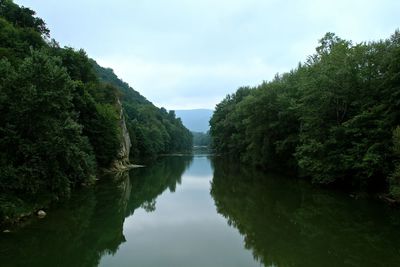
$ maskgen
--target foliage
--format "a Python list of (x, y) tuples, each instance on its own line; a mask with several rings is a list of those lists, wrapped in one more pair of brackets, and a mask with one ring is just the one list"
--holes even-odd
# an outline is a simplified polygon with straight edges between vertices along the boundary
[(209, 134), (210, 133), (196, 132), (192, 132), (193, 138), (193, 145), (196, 146), (209, 146), (211, 142), (211, 138)]
[(152, 158), (160, 154), (164, 154), (174, 152), (189, 151), (192, 147), (192, 135), (190, 131), (184, 127), (181, 120), (175, 116), (175, 111), (168, 111), (163, 108), (158, 108), (122, 81), (114, 74), (112, 69), (100, 67), (96, 62), (92, 61), (93, 66), (101, 81), (115, 87), (121, 95), (121, 100), (127, 119), (127, 124), (132, 144), (131, 150), (130, 154), (133, 160), (140, 160), (144, 158)]
[(10, 0), (0, 0), (0, 196), (0, 222), (7, 216), (16, 216), (19, 211), (25, 212), (35, 208), (35, 202), (48, 203), (52, 200), (70, 196), (71, 190), (78, 186), (92, 182), (99, 168), (108, 168), (120, 155), (122, 136), (121, 126), (124, 122), (124, 116), (128, 118), (127, 122), (133, 144), (132, 150), (137, 157), (181, 150), (191, 147), (192, 138), (190, 133), (174, 115), (164, 109), (158, 109), (126, 84), (119, 80), (112, 71), (100, 67), (89, 58), (84, 50), (76, 50), (69, 47), (61, 48), (55, 40), (49, 40), (49, 32), (43, 20), (35, 16), (35, 12), (27, 8), (18, 6)]
[(32, 10), (28, 8), (24, 7), (20, 7), (11, 0), (0, 0), (0, 16), (5, 18), (6, 20), (10, 22), (16, 27), (28, 29), (32, 29), (40, 34), (45, 36), (49, 36), (50, 31), (48, 30), (44, 21), (40, 18), (35, 17), (36, 13)]
[(289, 169), (312, 178), (313, 182), (323, 184), (341, 184), (366, 189), (376, 189), (388, 185), (388, 175), (394, 170), (393, 164), (394, 156), (391, 138), (393, 129), (400, 123), (400, 75), (400, 34), (397, 30), (391, 38), (377, 42), (353, 44), (330, 33), (320, 40), (320, 45), (304, 64), (299, 64), (297, 68), (282, 75), (276, 75), (275, 79), (253, 88), (239, 88), (235, 94), (229, 95), (218, 105), (210, 122), (213, 145), (217, 152), (229, 154), (245, 162), (269, 169)]
[(397, 199), (400, 199), (400, 126), (397, 126), (395, 130), (393, 132), (393, 151), (396, 157), (394, 170), (390, 177), (390, 192), (391, 196)]
[(53, 197), (68, 196), (72, 187), (77, 184), (90, 182), (94, 174), (95, 166), (92, 150), (87, 138), (82, 135), (82, 126), (77, 123), (75, 119), (77, 115), (73, 109), (71, 93), (74, 89), (74, 84), (57, 58), (51, 57), (43, 51), (38, 51), (27, 57), (16, 71), (7, 60), (2, 60), (0, 66), (2, 79), (0, 85), (2, 96), (1, 105), (0, 148), (0, 177), (1, 192), (10, 192), (35, 194), (48, 191)]

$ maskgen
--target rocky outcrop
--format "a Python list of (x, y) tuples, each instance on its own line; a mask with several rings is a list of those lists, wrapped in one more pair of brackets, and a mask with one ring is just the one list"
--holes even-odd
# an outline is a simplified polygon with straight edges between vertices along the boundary
[(129, 161), (129, 154), (131, 146), (131, 142), (128, 130), (126, 125), (124, 112), (123, 111), (122, 105), (118, 99), (118, 103), (120, 110), (120, 128), (121, 132), (120, 141), (121, 139), (120, 149), (117, 156), (116, 160), (112, 163), (111, 169), (117, 171), (126, 169), (130, 167), (131, 165)]

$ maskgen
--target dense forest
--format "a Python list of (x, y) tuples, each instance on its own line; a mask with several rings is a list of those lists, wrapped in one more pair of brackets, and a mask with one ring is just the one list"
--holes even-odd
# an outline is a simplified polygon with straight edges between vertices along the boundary
[(41, 205), (70, 195), (72, 189), (83, 184), (93, 184), (98, 170), (108, 168), (118, 157), (122, 142), (121, 123), (125, 120), (132, 144), (130, 156), (136, 161), (160, 154), (190, 149), (192, 145), (192, 135), (175, 116), (174, 112), (158, 108), (123, 82), (109, 69), (102, 68), (86, 55), (85, 51), (66, 47), (62, 48), (56, 41), (50, 39), (50, 32), (43, 20), (35, 16), (35, 12), (28, 8), (18, 6), (10, 0), (0, 0), (0, 200), (0, 220), (35, 209), (35, 205)]
[(166, 109), (156, 107), (144, 97), (134, 90), (126, 83), (122, 81), (113, 73), (112, 69), (100, 67), (95, 61), (91, 60), (93, 66), (100, 80), (106, 84), (110, 84), (117, 89), (121, 96), (121, 100), (126, 116), (127, 125), (132, 145), (130, 156), (134, 160), (141, 160), (144, 158), (154, 158), (154, 156), (171, 152), (186, 151), (190, 151), (192, 146), (192, 135), (190, 131), (184, 127), (180, 118), (176, 118), (175, 112), (171, 110), (168, 113)]
[(210, 133), (196, 132), (192, 132), (193, 138), (193, 145), (196, 146), (209, 146), (211, 142), (211, 138), (209, 134)]
[(320, 41), (315, 53), (290, 72), (278, 75), (270, 82), (265, 82), (254, 88), (242, 87), (219, 103), (210, 122), (213, 145), (216, 151), (240, 159), (240, 161), (266, 169), (290, 170), (304, 177), (310, 177), (314, 183), (349, 187), (356, 190), (388, 190), (391, 196), (400, 200), (400, 32), (396, 31), (389, 39), (373, 42), (354, 44), (328, 32)]

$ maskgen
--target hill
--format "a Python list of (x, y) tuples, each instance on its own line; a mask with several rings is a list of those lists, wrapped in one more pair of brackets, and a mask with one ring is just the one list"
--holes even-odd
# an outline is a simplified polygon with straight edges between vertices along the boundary
[(112, 69), (99, 66), (94, 60), (91, 60), (94, 69), (101, 82), (108, 84), (117, 89), (121, 100), (129, 133), (130, 139), (132, 143), (130, 154), (131, 159), (135, 161), (141, 161), (144, 159), (152, 158), (157, 155), (162, 154), (190, 150), (192, 145), (192, 135), (189, 130), (185, 128), (180, 119), (178, 119), (173, 111), (167, 112), (166, 109), (157, 107), (123, 81), (114, 73)]
[(93, 184), (99, 171), (112, 168), (120, 163), (128, 163), (129, 157), (136, 163), (156, 155), (192, 149), (192, 135), (175, 116), (175, 113), (155, 106), (117, 77), (111, 69), (101, 67), (88, 57), (85, 51), (61, 46), (54, 40), (50, 40), (50, 32), (43, 20), (35, 16), (35, 12), (29, 8), (21, 7), (10, 0), (1, 0), (0, 5), (0, 205), (0, 225), (6, 220), (11, 221), (18, 218), (22, 214), (27, 215), (58, 200), (70, 197), (72, 191), (80, 186)]

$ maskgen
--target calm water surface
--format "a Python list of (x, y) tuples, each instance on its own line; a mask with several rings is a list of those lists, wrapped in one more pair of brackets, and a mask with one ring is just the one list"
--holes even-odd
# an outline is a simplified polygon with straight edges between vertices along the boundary
[(166, 157), (149, 167), (135, 170), (117, 177), (107, 177), (98, 186), (78, 191), (70, 201), (49, 211), (46, 218), (34, 221), (9, 233), (0, 233), (0, 266), (169, 266), (173, 267), (186, 266), (212, 267), (235, 266), (400, 266), (400, 212), (373, 200), (353, 198), (345, 194), (314, 188), (307, 183), (274, 175), (261, 173), (218, 158), (198, 155), (192, 157)]

